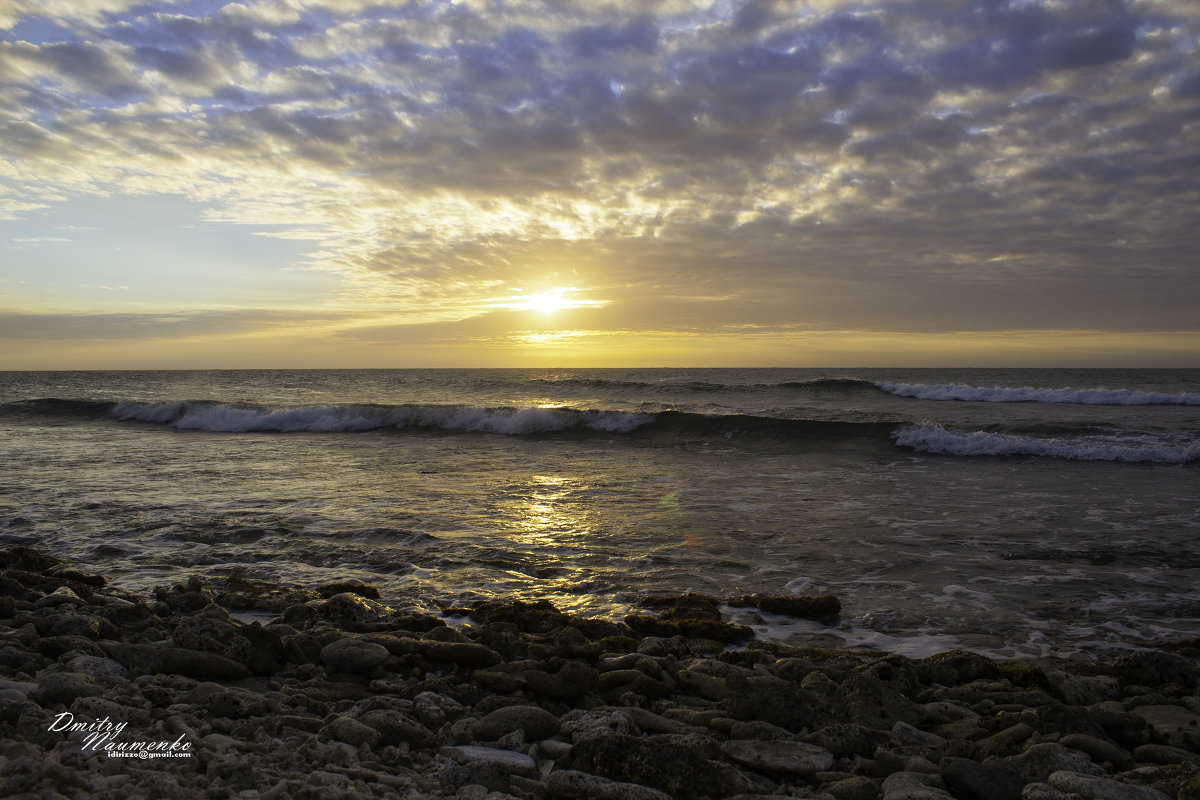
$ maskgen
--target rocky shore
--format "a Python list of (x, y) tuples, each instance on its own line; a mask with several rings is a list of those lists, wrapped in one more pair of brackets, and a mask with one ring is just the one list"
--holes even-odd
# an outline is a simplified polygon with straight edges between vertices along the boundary
[[(1193, 649), (1134, 651), (1107, 662), (998, 662), (961, 650), (917, 660), (881, 653), (790, 647), (750, 640), (750, 630), (721, 621), (721, 603), (830, 620), (838, 614), (835, 598), (709, 598), (693, 595), (646, 598), (646, 610), (619, 623), (570, 617), (546, 602), (494, 601), (455, 611), (468, 624), (449, 626), (439, 617), (382, 605), (372, 587), (356, 583), (286, 588), (233, 579), (188, 581), (141, 598), (109, 585), (104, 578), (23, 547), (0, 551), (0, 798), (391, 798), (663, 800), (818, 797), (833, 800), (1200, 800), (1200, 674)], [(261, 611), (266, 622), (244, 623), (229, 613)]]

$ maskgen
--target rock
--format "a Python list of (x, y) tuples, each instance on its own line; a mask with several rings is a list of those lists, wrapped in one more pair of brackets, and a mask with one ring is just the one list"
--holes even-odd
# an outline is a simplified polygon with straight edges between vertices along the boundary
[(1179, 655), (1160, 651), (1147, 651), (1124, 654), (1115, 659), (1113, 663), (1113, 672), (1123, 684), (1156, 687), (1173, 684), (1189, 688), (1195, 686), (1200, 670), (1193, 662)]
[(835, 761), (834, 755), (829, 751), (818, 746), (799, 742), (764, 740), (729, 740), (721, 744), (721, 751), (732, 760), (750, 768), (769, 772), (796, 775), (808, 775), (829, 770)]
[(590, 800), (672, 800), (671, 796), (661, 791), (637, 784), (613, 781), (602, 777), (574, 770), (555, 770), (546, 779), (547, 790), (552, 798), (586, 798)]
[(1132, 785), (1108, 778), (1065, 771), (1059, 771), (1050, 775), (1046, 781), (1050, 786), (1064, 793), (1076, 794), (1089, 800), (1173, 800), (1166, 795), (1152, 788)]
[(715, 798), (722, 798), (735, 793), (754, 791), (755, 784), (732, 766), (707, 758), (697, 750), (695, 741), (678, 741), (668, 735), (638, 737), (615, 733), (595, 735), (574, 743), (567, 768), (600, 775), (612, 780), (649, 786), (679, 797), (700, 797), (706, 795)]
[(433, 641), (424, 646), (423, 651), (426, 657), (434, 661), (453, 662), (474, 667), (487, 667), (500, 663), (503, 659), (497, 652), (482, 644), (467, 642), (453, 642)]
[(1155, 743), (1181, 748), (1195, 752), (1200, 751), (1200, 716), (1182, 706), (1168, 705), (1148, 705), (1135, 708), (1131, 713), (1145, 720), (1152, 727), (1152, 738)]
[(392, 709), (378, 709), (365, 712), (357, 720), (379, 732), (385, 745), (398, 745), (404, 741), (417, 748), (431, 747), (437, 738), (433, 732), (399, 711)]
[(674, 636), (646, 636), (638, 644), (636, 650), (638, 654), (659, 658), (673, 655), (677, 658), (685, 658), (695, 654), (690, 642), (684, 636), (676, 635)]
[(1042, 743), (1030, 747), (1019, 755), (998, 759), (991, 759), (982, 763), (963, 758), (949, 757), (940, 760), (939, 766), (947, 786), (956, 796), (973, 800), (1019, 800), (1024, 784), (1046, 781), (1049, 775), (1057, 771), (1069, 770), (1081, 773), (1098, 774), (1103, 771), (1085, 755), (1056, 743)]
[(1051, 693), (1068, 705), (1090, 705), (1119, 697), (1120, 693), (1117, 679), (1109, 676), (1090, 676), (1074, 675), (1055, 669), (1042, 669), (1047, 679)]
[(378, 730), (350, 717), (338, 716), (321, 728), (318, 735), (322, 738), (331, 739), (347, 743), (356, 747), (365, 744), (370, 747), (376, 747), (382, 740), (382, 735)]
[(823, 719), (817, 714), (817, 699), (807, 691), (794, 683), (770, 676), (759, 676), (745, 677), (731, 674), (725, 681), (727, 694), (724, 702), (726, 713), (732, 718), (742, 720), (762, 720), (795, 732), (805, 727), (814, 727)]
[(571, 660), (565, 662), (559, 670), (553, 674), (540, 670), (528, 670), (523, 674), (530, 689), (537, 693), (553, 698), (571, 699), (581, 697), (591, 691), (598, 681), (598, 672), (581, 661)]
[(875, 780), (861, 776), (854, 776), (825, 784), (821, 790), (839, 800), (876, 800), (880, 795), (881, 787)]
[(103, 689), (92, 676), (75, 672), (43, 672), (39, 677), (37, 685), (36, 698), (41, 705), (48, 706), (61, 703), (68, 705), (77, 698), (99, 696), (103, 694)]
[(755, 607), (765, 612), (785, 615), (832, 624), (836, 622), (841, 609), (840, 599), (831, 595), (824, 595), (815, 597), (807, 596), (745, 595), (737, 602), (730, 601), (730, 605), (747, 606)]
[(1004, 729), (975, 743), (979, 754), (984, 757), (1005, 755), (1017, 749), (1017, 747), (1027, 741), (1035, 732), (1034, 728), (1028, 724), (1022, 722)]
[(116, 632), (113, 626), (105, 620), (86, 614), (68, 612), (54, 614), (39, 618), (35, 624), (38, 634), (43, 637), (68, 636), (77, 636), (89, 639), (99, 639), (103, 629), (109, 632), (110, 636)]
[(319, 607), (319, 614), (338, 627), (353, 632), (367, 632), (385, 627), (390, 610), (386, 605), (350, 592), (343, 592), (332, 596)]
[(561, 732), (565, 735), (571, 736), (576, 743), (590, 737), (615, 733), (630, 735), (638, 734), (639, 730), (628, 709), (623, 708), (601, 707), (587, 710), (577, 709), (569, 712), (561, 718)]
[(1000, 669), (994, 661), (974, 652), (959, 650), (951, 650), (914, 662), (924, 682), (941, 684), (947, 686), (956, 686), (979, 680), (993, 680), (1000, 677)]
[(533, 758), (525, 754), (496, 748), (477, 746), (451, 746), (441, 748), (439, 752), (463, 764), (479, 764), (498, 767), (505, 772), (531, 777), (537, 775), (537, 763)]
[(1036, 782), (1025, 785), (1022, 790), (1021, 796), (1022, 800), (1082, 800), (1079, 795), (1065, 793), (1053, 788), (1048, 784), (1040, 782)]
[(831, 751), (837, 758), (844, 758), (856, 755), (865, 756), (873, 755), (880, 742), (885, 740), (888, 734), (881, 730), (869, 728), (857, 723), (847, 723), (828, 726), (803, 736), (802, 741), (820, 746)]
[(905, 771), (899, 771), (887, 776), (882, 783), (882, 800), (953, 800), (953, 796), (943, 788), (943, 784), (938, 776), (924, 773)]
[(330, 643), (320, 650), (320, 658), (328, 667), (336, 671), (365, 674), (373, 671), (392, 656), (383, 645), (352, 638), (343, 638)]
[(69, 662), (69, 667), (75, 672), (102, 678), (126, 679), (128, 675), (128, 670), (115, 660), (109, 658), (90, 656), (77, 656)]
[(187, 676), (203, 680), (239, 679), (249, 677), (250, 673), (246, 665), (215, 654), (175, 647), (141, 644), (104, 642), (102, 646), (109, 655), (128, 669), (132, 676), (161, 673)]
[(539, 707), (527, 705), (515, 705), (500, 708), (493, 711), (474, 723), (471, 729), (471, 735), (482, 741), (495, 741), (514, 730), (523, 730), (527, 740), (537, 740), (551, 737), (559, 733), (560, 727), (559, 718)]
[(62, 586), (46, 596), (36, 601), (34, 605), (38, 608), (57, 607), (64, 605), (82, 606), (86, 602), (67, 586)]
[(1109, 741), (1085, 734), (1074, 733), (1066, 735), (1059, 740), (1060, 745), (1087, 753), (1096, 763), (1101, 764), (1107, 762), (1113, 766), (1113, 771), (1121, 772), (1134, 768), (1135, 763), (1131, 754), (1123, 748)]
[(1184, 749), (1167, 745), (1147, 744), (1136, 747), (1132, 754), (1137, 761), (1161, 764), (1191, 763), (1200, 766), (1200, 754), (1195, 753)]

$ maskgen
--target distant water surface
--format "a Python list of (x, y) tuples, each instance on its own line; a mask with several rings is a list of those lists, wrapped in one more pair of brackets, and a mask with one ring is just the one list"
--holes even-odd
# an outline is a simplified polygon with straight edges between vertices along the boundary
[(843, 601), (843, 621), (833, 628), (730, 608), (731, 617), (783, 641), (837, 643), (922, 655), (958, 646), (998, 656), (1092, 654), (1200, 636), (1200, 370), (938, 370), (666, 369), (662, 370), (427, 370), (0, 373), (0, 544), (27, 544), (101, 570), (129, 589), (144, 590), (194, 574), (304, 582), (353, 577), (375, 584), (392, 600), (435, 609), (491, 596), (548, 597), (564, 609), (619, 618), (646, 592), (691, 590), (724, 597), (752, 592), (837, 594)]

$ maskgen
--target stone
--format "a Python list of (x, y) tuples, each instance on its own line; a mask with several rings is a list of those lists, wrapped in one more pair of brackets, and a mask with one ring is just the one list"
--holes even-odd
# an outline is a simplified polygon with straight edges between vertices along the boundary
[(1169, 797), (1156, 789), (1123, 783), (1109, 778), (1066, 771), (1059, 771), (1050, 775), (1046, 781), (1050, 786), (1064, 793), (1076, 794), (1089, 800), (1173, 800)]
[(382, 736), (379, 731), (352, 718), (345, 716), (338, 716), (321, 728), (318, 734), (321, 738), (330, 739), (347, 743), (356, 747), (365, 744), (370, 747), (376, 747), (382, 740)]
[(1154, 743), (1181, 748), (1195, 752), (1200, 751), (1200, 716), (1183, 706), (1167, 705), (1147, 705), (1131, 709), (1133, 714), (1145, 720), (1152, 727), (1152, 736)]
[(925, 773), (899, 771), (887, 776), (883, 781), (881, 789), (883, 800), (954, 800), (954, 796), (945, 790), (939, 777)]
[(89, 675), (95, 677), (120, 679), (125, 680), (128, 675), (128, 670), (118, 662), (110, 658), (90, 656), (76, 656), (68, 663), (72, 671)]
[(203, 680), (239, 679), (249, 677), (250, 671), (245, 665), (216, 654), (176, 647), (142, 644), (106, 642), (102, 645), (109, 656), (127, 668), (132, 676), (160, 673), (182, 675)]
[(68, 636), (77, 636), (89, 639), (97, 639), (101, 638), (102, 627), (113, 631), (111, 623), (87, 614), (65, 612), (39, 618), (35, 624), (38, 634), (43, 637)]
[(579, 698), (591, 691), (597, 683), (599, 672), (580, 661), (570, 660), (565, 662), (559, 670), (552, 674), (542, 670), (529, 670), (524, 673), (525, 680), (532, 691), (551, 698), (570, 699)]
[(1034, 782), (1022, 787), (1021, 800), (1082, 800), (1079, 795), (1065, 793), (1053, 788), (1048, 784), (1040, 782)]
[(358, 717), (358, 721), (379, 732), (385, 745), (397, 745), (405, 742), (415, 747), (431, 747), (437, 739), (433, 732), (398, 710), (390, 709), (375, 709), (367, 712)]
[(1200, 766), (1200, 754), (1195, 753), (1184, 749), (1167, 745), (1147, 744), (1136, 747), (1133, 752), (1134, 757), (1137, 761), (1159, 764), (1191, 763)]
[(518, 730), (524, 731), (527, 740), (535, 740), (549, 738), (559, 733), (560, 725), (559, 718), (537, 706), (525, 705), (516, 705), (498, 708), (474, 723), (470, 733), (477, 739), (484, 741), (496, 741), (506, 734)]
[(1073, 733), (1062, 737), (1058, 742), (1063, 746), (1087, 753), (1096, 763), (1101, 764), (1106, 761), (1114, 767), (1113, 771), (1120, 772), (1135, 768), (1135, 761), (1131, 754), (1123, 748), (1109, 741), (1085, 734)]
[(637, 784), (613, 781), (602, 777), (574, 770), (557, 770), (549, 774), (546, 780), (547, 791), (552, 798), (563, 798), (570, 800), (577, 798), (586, 798), (590, 800), (672, 800), (671, 796), (659, 790)]
[(500, 663), (503, 659), (497, 652), (482, 644), (470, 642), (434, 641), (423, 644), (423, 654), (432, 661), (452, 662), (474, 667), (487, 667)]
[(745, 595), (737, 603), (731, 601), (731, 605), (755, 607), (764, 612), (785, 615), (832, 624), (836, 622), (841, 609), (840, 600), (834, 595), (808, 596), (760, 595)]
[(319, 607), (318, 613), (338, 627), (353, 632), (365, 632), (379, 629), (386, 625), (386, 619), (390, 613), (390, 609), (381, 603), (350, 592), (343, 592), (332, 596)]
[(379, 644), (351, 638), (343, 638), (330, 643), (320, 650), (320, 659), (330, 668), (337, 671), (364, 674), (371, 672), (388, 660), (391, 656), (387, 648)]
[(880, 785), (875, 781), (869, 778), (861, 776), (854, 776), (829, 783), (822, 787), (822, 791), (832, 796), (838, 800), (875, 800), (880, 796), (881, 790)]
[(807, 691), (794, 683), (770, 676), (751, 676), (731, 675), (725, 679), (727, 694), (724, 702), (726, 713), (732, 718), (742, 720), (762, 720), (792, 731), (798, 731), (805, 727), (813, 727), (822, 718), (818, 715), (816, 698)]
[(48, 673), (44, 672), (39, 677), (37, 685), (36, 698), (43, 706), (62, 704), (68, 705), (77, 698), (99, 696), (103, 693), (103, 689), (92, 676), (76, 672), (58, 672)]
[(887, 733), (881, 730), (869, 728), (857, 723), (842, 723), (828, 726), (803, 736), (802, 741), (820, 746), (833, 752), (836, 757), (843, 758), (854, 756), (872, 756), (880, 742), (886, 739)]
[(721, 751), (732, 760), (750, 768), (769, 772), (796, 775), (808, 775), (829, 770), (836, 760), (831, 752), (821, 747), (801, 742), (770, 740), (729, 740), (721, 744)]
[(656, 735), (641, 737), (612, 733), (592, 736), (574, 743), (566, 768), (584, 771), (617, 781), (650, 786), (677, 797), (725, 797), (732, 794), (756, 791), (754, 782), (730, 765), (710, 759), (699, 751), (694, 737), (677, 737), (688, 741), (680, 741), (669, 735)]
[(1156, 687), (1172, 684), (1176, 684), (1187, 688), (1195, 685), (1200, 671), (1196, 664), (1180, 655), (1159, 651), (1146, 651), (1123, 654), (1113, 661), (1113, 672), (1123, 684)]
[(439, 752), (463, 764), (478, 764), (497, 767), (505, 772), (531, 777), (537, 775), (537, 763), (533, 758), (525, 754), (496, 748), (477, 746), (450, 746), (441, 748)]

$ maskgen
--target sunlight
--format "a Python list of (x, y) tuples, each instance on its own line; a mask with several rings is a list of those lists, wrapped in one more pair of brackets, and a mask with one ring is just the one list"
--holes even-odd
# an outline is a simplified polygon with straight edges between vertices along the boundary
[(568, 296), (578, 290), (573, 287), (561, 287), (550, 290), (518, 296), (510, 299), (500, 301), (497, 305), (502, 308), (517, 310), (526, 310), (537, 311), (548, 315), (558, 311), (579, 308), (590, 308), (606, 305), (608, 301), (584, 300)]

